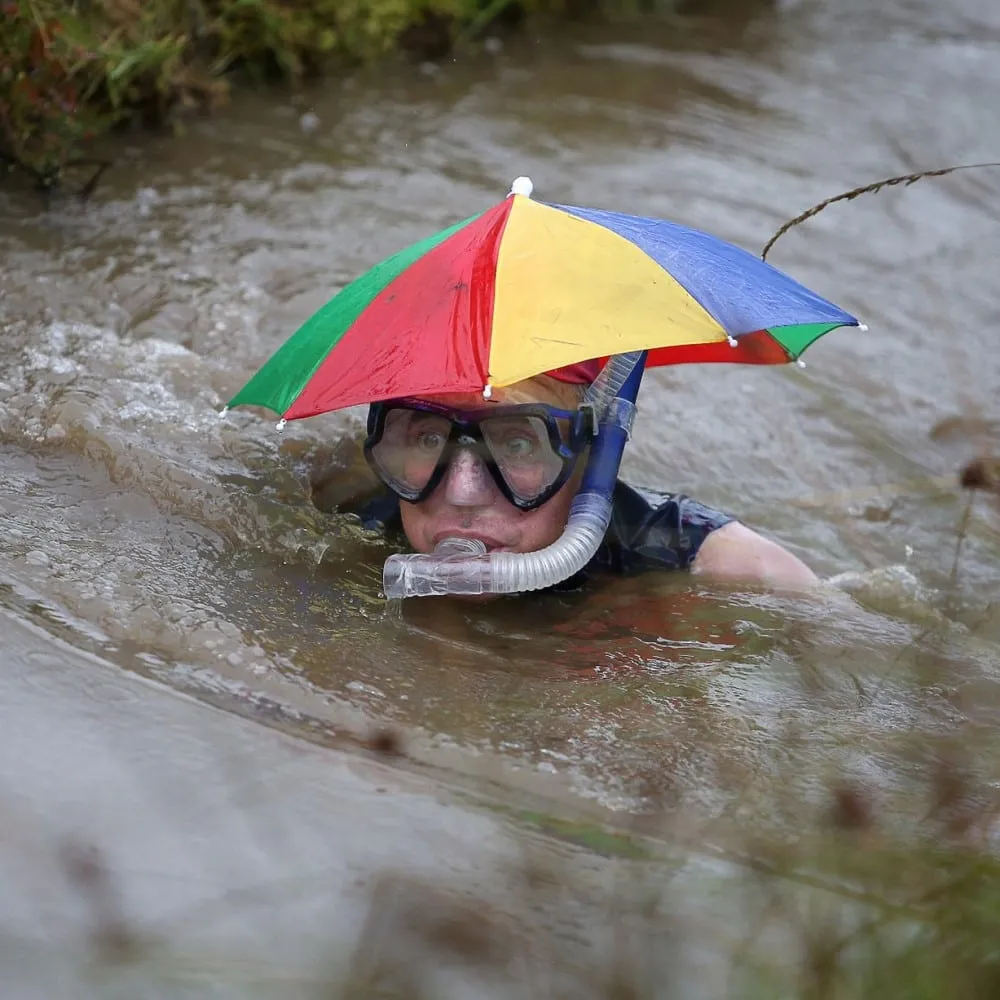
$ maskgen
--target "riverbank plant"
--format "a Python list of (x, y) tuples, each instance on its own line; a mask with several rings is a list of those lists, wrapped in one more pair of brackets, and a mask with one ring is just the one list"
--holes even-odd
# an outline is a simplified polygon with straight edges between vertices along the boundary
[(70, 166), (101, 165), (88, 159), (91, 141), (114, 127), (133, 121), (160, 126), (181, 121), (184, 113), (208, 110), (224, 102), (235, 79), (294, 83), (397, 53), (423, 59), (440, 58), (495, 24), (513, 25), (528, 11), (571, 14), (588, 6), (587, 0), (0, 0), (0, 161), (6, 169), (29, 173), (44, 190), (58, 185)]

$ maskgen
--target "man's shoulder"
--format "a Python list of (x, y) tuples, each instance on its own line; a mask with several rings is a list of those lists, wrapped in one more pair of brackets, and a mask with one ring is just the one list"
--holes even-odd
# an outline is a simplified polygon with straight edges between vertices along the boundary
[(693, 571), (721, 580), (725, 579), (791, 589), (815, 586), (819, 581), (812, 569), (796, 556), (778, 543), (736, 522), (706, 541), (696, 565), (692, 567)]
[(608, 568), (618, 572), (631, 572), (654, 568), (669, 569), (689, 569), (704, 541), (713, 531), (734, 521), (733, 517), (681, 493), (636, 485), (619, 480), (615, 486), (612, 520), (601, 555), (601, 561)]
[(645, 521), (651, 518), (672, 517), (680, 524), (713, 529), (735, 520), (733, 516), (682, 493), (633, 484), (618, 479), (614, 493), (614, 506), (617, 513), (621, 513), (629, 522)]
[(363, 527), (372, 530), (394, 529), (400, 526), (400, 514), (399, 499), (388, 490), (380, 490), (344, 503), (338, 509), (340, 513), (353, 514), (359, 518)]

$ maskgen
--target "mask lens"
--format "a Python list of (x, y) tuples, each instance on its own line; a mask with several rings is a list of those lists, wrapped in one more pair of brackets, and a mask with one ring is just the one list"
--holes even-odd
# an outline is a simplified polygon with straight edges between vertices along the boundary
[(431, 478), (446, 446), (452, 423), (442, 415), (397, 407), (386, 412), (382, 437), (372, 450), (372, 457), (390, 485), (395, 484), (410, 492), (418, 492), (424, 488)]
[(483, 438), (508, 488), (520, 501), (529, 502), (539, 496), (555, 482), (564, 467), (563, 458), (553, 450), (545, 420), (535, 416), (509, 416), (483, 419), (480, 425)]

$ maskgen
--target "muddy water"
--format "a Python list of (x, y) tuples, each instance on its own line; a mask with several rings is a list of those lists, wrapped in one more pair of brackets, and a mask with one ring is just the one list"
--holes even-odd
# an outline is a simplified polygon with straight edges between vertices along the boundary
[[(535, 795), (559, 810), (607, 809), (621, 816), (653, 800), (732, 831), (794, 832), (831, 774), (850, 772), (905, 801), (943, 738), (978, 751), (998, 717), (1000, 510), (954, 485), (961, 463), (998, 443), (1000, 171), (962, 173), (834, 207), (780, 240), (769, 259), (866, 320), (870, 332), (836, 331), (810, 351), (806, 370), (675, 369), (647, 375), (625, 477), (694, 494), (782, 541), (853, 597), (853, 603), (798, 604), (765, 595), (721, 592), (674, 579), (613, 582), (592, 593), (464, 608), (420, 601), (391, 616), (378, 594), (386, 542), (335, 511), (339, 500), (372, 484), (358, 460), (358, 411), (289, 425), (280, 436), (261, 413), (216, 411), (285, 337), (354, 274), (397, 249), (495, 201), (518, 173), (531, 175), (540, 198), (671, 217), (759, 250), (782, 221), (829, 194), (894, 173), (999, 157), (1000, 123), (988, 95), (1000, 88), (1000, 16), (991, 0), (803, 3), (709, 5), (662, 27), (580, 28), (562, 38), (509, 41), (488, 58), (356, 77), (298, 98), (250, 96), (178, 138), (125, 140), (92, 203), (40, 206), (23, 190), (0, 195), (0, 504), (0, 588), (5, 635), (0, 802), (24, 800), (47, 835), (103, 838), (147, 873), (130, 901), (139, 919), (166, 906), (147, 879), (190, 885), (185, 844), (200, 837), (218, 889), (288, 874), (272, 854), (352, 870), (435, 855), (432, 841), (411, 843), (405, 796), (386, 819), (381, 778), (345, 779), (364, 734), (388, 721), (401, 728), (407, 755), (390, 773), (419, 775), (429, 820), (468, 844), (489, 840), (465, 812), (432, 809), (442, 787), (511, 802)], [(256, 802), (273, 802), (296, 846), (267, 849), (246, 830), (245, 802), (225, 791), (261, 767)], [(322, 817), (336, 815), (338, 851), (315, 850)], [(29, 884), (13, 924), (25, 935), (39, 905)], [(109, 806), (98, 823), (83, 806), (103, 786)], [(978, 755), (977, 767), (988, 780), (1000, 761)], [(161, 818), (132, 823), (155, 799)], [(307, 778), (286, 763), (311, 754)]]

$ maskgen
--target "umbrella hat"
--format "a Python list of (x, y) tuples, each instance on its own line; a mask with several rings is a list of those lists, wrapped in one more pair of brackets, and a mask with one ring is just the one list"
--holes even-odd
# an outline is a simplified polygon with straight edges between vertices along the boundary
[(287, 419), (298, 419), (354, 405), (405, 396), (481, 391), (623, 352), (648, 350), (646, 366), (707, 362), (778, 364), (794, 361), (815, 339), (840, 326), (860, 326), (857, 319), (759, 258), (710, 234), (664, 220), (531, 200), (529, 180), (520, 177), (504, 201), (394, 254), (351, 282), (300, 327), (238, 392), (229, 405), (263, 405)]

